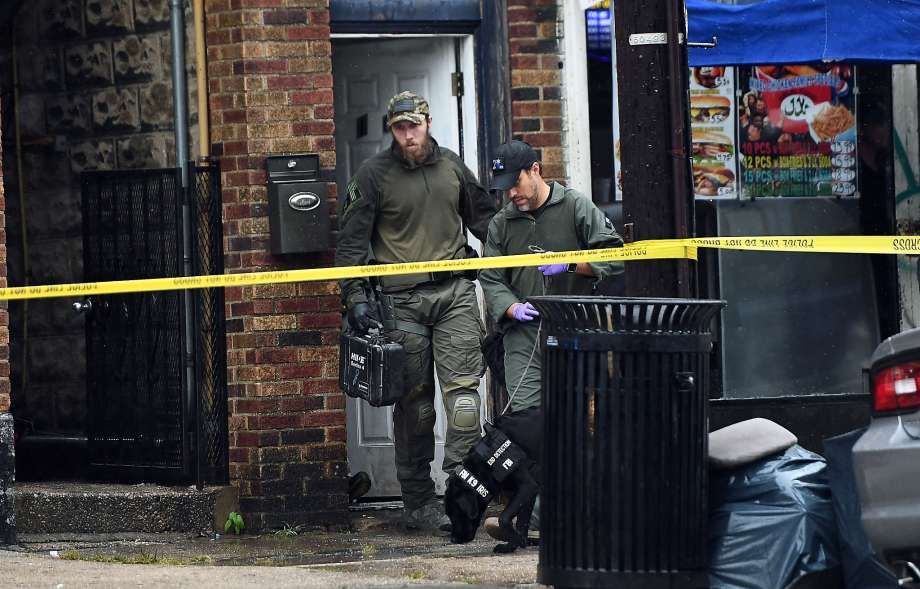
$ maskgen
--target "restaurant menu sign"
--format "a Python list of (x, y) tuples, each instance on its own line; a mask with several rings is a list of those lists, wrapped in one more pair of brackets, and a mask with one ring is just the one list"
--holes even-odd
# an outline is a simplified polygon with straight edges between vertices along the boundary
[(794, 196), (821, 196), (856, 197), (856, 132), (854, 83), (851, 65), (818, 64), (810, 65), (753, 66), (738, 69), (738, 130), (740, 158), (741, 189), (743, 197)]
[(690, 99), (689, 112), (691, 121), (692, 167), (694, 193), (697, 198), (737, 198), (736, 169), (735, 127), (734, 72), (732, 68), (711, 66), (690, 68)]

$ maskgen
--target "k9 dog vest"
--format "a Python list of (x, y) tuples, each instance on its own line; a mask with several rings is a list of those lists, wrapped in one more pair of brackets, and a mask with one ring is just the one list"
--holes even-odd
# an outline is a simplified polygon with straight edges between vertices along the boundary
[[(527, 455), (520, 447), (515, 444), (500, 430), (487, 424), (485, 427), (486, 435), (474, 446), (473, 451), (487, 466), (492, 476), (498, 484), (502, 483), (527, 460)], [(464, 466), (460, 465), (452, 476), (473, 490), (486, 502), (492, 499), (496, 490), (490, 490)]]

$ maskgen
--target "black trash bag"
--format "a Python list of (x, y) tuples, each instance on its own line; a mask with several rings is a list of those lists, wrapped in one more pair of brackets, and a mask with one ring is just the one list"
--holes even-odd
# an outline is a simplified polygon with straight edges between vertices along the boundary
[(899, 586), (896, 577), (876, 556), (865, 533), (861, 523), (861, 506), (853, 468), (852, 449), (866, 429), (864, 428), (824, 440), (824, 451), (828, 466), (828, 477), (833, 496), (833, 506), (837, 524), (845, 584), (846, 589), (895, 589)]
[(710, 502), (710, 589), (780, 589), (805, 574), (830, 568), (839, 564), (837, 535), (830, 488), (826, 476), (826, 464), (821, 456), (796, 445), (779, 454), (773, 455), (736, 469), (712, 472)]

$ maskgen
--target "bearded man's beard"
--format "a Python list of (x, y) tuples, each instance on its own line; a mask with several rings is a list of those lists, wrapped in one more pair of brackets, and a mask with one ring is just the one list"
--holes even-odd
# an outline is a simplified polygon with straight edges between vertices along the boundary
[(404, 160), (418, 164), (426, 160), (432, 152), (434, 147), (434, 142), (429, 128), (426, 132), (424, 142), (419, 150), (413, 154), (405, 150), (394, 138), (393, 141), (398, 148)]

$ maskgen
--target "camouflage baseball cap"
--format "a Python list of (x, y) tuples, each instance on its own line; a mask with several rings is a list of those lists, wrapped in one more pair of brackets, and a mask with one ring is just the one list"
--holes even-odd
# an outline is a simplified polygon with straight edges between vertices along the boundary
[(428, 103), (424, 98), (413, 92), (409, 91), (402, 91), (389, 100), (387, 112), (388, 115), (387, 122), (388, 127), (400, 121), (408, 121), (415, 124), (420, 124), (426, 120), (430, 113)]

